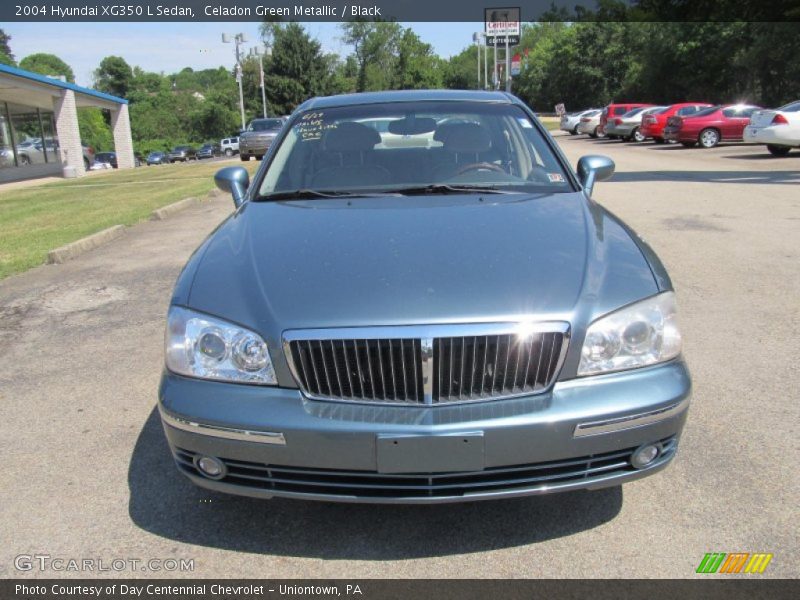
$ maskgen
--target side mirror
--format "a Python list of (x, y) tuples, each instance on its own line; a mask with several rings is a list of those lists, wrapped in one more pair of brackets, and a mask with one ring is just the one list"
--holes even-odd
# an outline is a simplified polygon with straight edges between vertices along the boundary
[(613, 175), (615, 168), (615, 163), (608, 157), (600, 155), (590, 155), (582, 157), (578, 162), (577, 169), (578, 178), (585, 190), (587, 195), (591, 196), (594, 185), (596, 181), (603, 181), (608, 179)]
[(245, 167), (227, 167), (220, 170), (216, 173), (214, 178), (216, 186), (221, 190), (232, 195), (235, 207), (241, 206), (245, 200), (245, 196), (249, 185), (249, 175)]

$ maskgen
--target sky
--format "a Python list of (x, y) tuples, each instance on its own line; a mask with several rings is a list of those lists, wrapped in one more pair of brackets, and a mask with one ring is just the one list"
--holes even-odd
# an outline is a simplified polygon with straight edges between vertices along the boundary
[[(122, 56), (131, 66), (138, 66), (147, 71), (171, 73), (188, 66), (196, 70), (221, 66), (232, 67), (234, 60), (234, 45), (221, 43), (221, 34), (242, 32), (248, 35), (249, 41), (245, 48), (259, 43), (259, 22), (233, 23), (59, 23), (9, 23), (2, 25), (5, 33), (11, 35), (10, 45), (17, 61), (29, 54), (40, 52), (55, 54), (73, 68), (78, 85), (91, 86), (94, 72), (102, 58), (109, 55)], [(458, 53), (472, 42), (472, 32), (483, 30), (483, 23), (457, 23), (404, 23), (411, 28), (441, 56), (446, 58)], [(316, 23), (303, 23), (310, 35), (320, 41), (324, 51), (345, 55), (352, 50), (341, 42), (341, 31), (338, 23)]]

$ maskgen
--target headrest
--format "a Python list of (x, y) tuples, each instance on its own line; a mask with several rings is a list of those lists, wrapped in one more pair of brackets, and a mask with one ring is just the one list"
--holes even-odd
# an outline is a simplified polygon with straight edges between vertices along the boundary
[(406, 118), (395, 120), (390, 122), (388, 128), (389, 132), (396, 135), (418, 135), (433, 132), (436, 128), (436, 121), (431, 118), (422, 118), (406, 117)]
[(375, 145), (381, 142), (381, 136), (377, 131), (367, 126), (360, 123), (346, 121), (338, 124), (335, 128), (327, 130), (323, 137), (323, 147), (326, 151), (337, 152), (359, 152), (373, 149)]
[(455, 153), (480, 153), (488, 151), (491, 147), (491, 138), (487, 131), (480, 125), (473, 123), (461, 123), (448, 126), (442, 141), (444, 145), (445, 150)]

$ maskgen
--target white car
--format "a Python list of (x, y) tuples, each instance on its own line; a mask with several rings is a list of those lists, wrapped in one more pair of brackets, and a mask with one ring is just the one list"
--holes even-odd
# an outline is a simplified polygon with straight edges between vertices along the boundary
[(225, 156), (230, 157), (234, 155), (239, 153), (239, 137), (234, 137), (232, 138), (225, 138), (220, 141), (220, 148), (221, 152), (223, 152)]
[(601, 137), (605, 137), (605, 134), (599, 128), (602, 111), (598, 109), (589, 112), (581, 117), (580, 117), (577, 129), (577, 133), (586, 134), (593, 138)]
[(789, 153), (792, 147), (800, 147), (800, 99), (774, 110), (758, 110), (751, 115), (749, 125), (744, 129), (744, 142), (765, 143), (770, 153), (776, 156), (784, 156)]
[(578, 132), (578, 127), (580, 123), (580, 118), (596, 111), (600, 109), (588, 109), (586, 110), (569, 113), (565, 113), (560, 120), (560, 129), (568, 132), (572, 135), (576, 135)]

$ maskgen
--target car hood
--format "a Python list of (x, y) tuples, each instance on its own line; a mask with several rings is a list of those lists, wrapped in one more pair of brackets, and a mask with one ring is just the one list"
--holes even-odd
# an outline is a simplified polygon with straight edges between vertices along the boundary
[(577, 324), (658, 291), (652, 270), (635, 238), (617, 219), (578, 192), (546, 195), (431, 196), (246, 203), (205, 241), (179, 280), (173, 302), (234, 321), (258, 331), (274, 345), (287, 329), (510, 320), (525, 318), (565, 320)]

